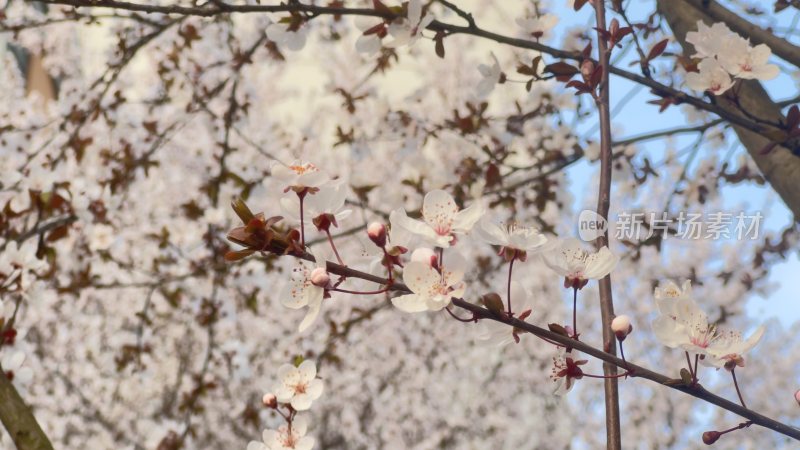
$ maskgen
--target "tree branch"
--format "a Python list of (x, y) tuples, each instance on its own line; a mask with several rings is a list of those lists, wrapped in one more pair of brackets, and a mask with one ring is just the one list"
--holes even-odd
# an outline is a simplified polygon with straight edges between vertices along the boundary
[[(598, 57), (602, 73), (599, 89), (599, 95), (596, 99), (600, 125), (600, 178), (598, 190), (597, 213), (602, 217), (608, 217), (610, 206), (613, 150), (611, 130), (609, 70), (611, 51), (601, 30), (606, 32), (605, 1), (594, 1), (596, 21)], [(603, 366), (605, 378), (604, 385), (606, 420), (607, 450), (621, 450), (621, 439), (618, 383), (616, 366), (606, 362)], [(611, 325), (614, 313), (610, 273), (599, 281), (599, 294), (603, 343), (603, 350), (612, 355), (616, 355), (616, 341)], [(598, 249), (608, 245), (608, 233), (606, 230), (595, 242)]]
[[(161, 5), (144, 4), (113, 0), (42, 0), (43, 3), (79, 7), (92, 7), (111, 8), (148, 13), (169, 14), (208, 17), (229, 13), (255, 13), (304, 12), (313, 16), (326, 15), (357, 15), (393, 19), (396, 15), (367, 8), (349, 8), (311, 5), (294, 2), (277, 5), (253, 5), (229, 4), (220, 2), (208, 3), (201, 6)], [(754, 122), (740, 115), (698, 98), (649, 78), (609, 65), (609, 73), (643, 85), (650, 88), (655, 95), (672, 98), (678, 101), (715, 114), (732, 123), (768, 138), (770, 131), (775, 132), (776, 128)], [(462, 34), (476, 36), (518, 48), (533, 50), (559, 58), (580, 62), (583, 58), (581, 53), (562, 50), (533, 41), (510, 37), (488, 31), (473, 25), (459, 26), (434, 20), (427, 28), (432, 31), (441, 31), (449, 35)]]
[(52, 445), (33, 415), (30, 409), (24, 402), (4, 371), (0, 369), (0, 413), (0, 420), (10, 435), (18, 450), (53, 450)]
[[(674, 379), (633, 363), (628, 358), (627, 362), (610, 353), (587, 344), (518, 319), (496, 315), (487, 309), (459, 298), (452, 298), (452, 303), (456, 306), (472, 313), (479, 319), (497, 321), (574, 349), (620, 368), (631, 371), (633, 377), (646, 379), (705, 401), (752, 421), (758, 425), (800, 441), (800, 429), (785, 424), (711, 393), (698, 384), (691, 386), (683, 385), (679, 379)], [(380, 285), (388, 285), (390, 291), (407, 294), (412, 292), (405, 284), (367, 273), (328, 261), (325, 268), (333, 274), (370, 281)], [(283, 244), (273, 240), (269, 247), (263, 250), (283, 256), (286, 249)], [(294, 257), (313, 262), (314, 258), (311, 254), (305, 253)]]

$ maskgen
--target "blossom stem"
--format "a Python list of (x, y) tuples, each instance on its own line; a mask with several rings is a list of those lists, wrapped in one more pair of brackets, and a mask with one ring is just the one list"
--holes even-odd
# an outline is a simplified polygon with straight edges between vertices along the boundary
[(353, 291), (339, 288), (335, 288), (329, 289), (332, 291), (350, 294), (357, 295), (374, 295), (383, 293), (388, 292), (391, 288), (388, 286), (382, 289), (373, 291)]
[(389, 254), (387, 253), (385, 245), (382, 249), (384, 256), (384, 260), (385, 264), (384, 265), (387, 270), (387, 276), (390, 286), (393, 282), (393, 264)]
[(573, 295), (573, 338), (577, 340), (578, 339), (577, 324), (576, 312), (577, 308), (577, 298), (578, 288), (574, 287), (573, 290), (574, 294)]
[(686, 351), (685, 354), (688, 366), (688, 369), (690, 373), (692, 380), (693, 384), (695, 382), (696, 378), (694, 371), (688, 351)]
[(449, 306), (444, 309), (450, 314), (450, 316), (453, 318), (461, 322), (467, 323), (474, 322), (475, 320), (474, 314), (472, 319), (464, 319), (459, 317), (452, 312)]
[(699, 377), (698, 374), (698, 370), (699, 354), (696, 354), (695, 357), (694, 365), (693, 378), (693, 385), (697, 383)]
[(511, 305), (511, 289), (512, 275), (513, 265), (516, 258), (514, 256), (509, 263), (508, 279), (507, 284), (507, 310), (509, 317), (513, 317)]
[(735, 367), (731, 369), (731, 373), (734, 385), (738, 396), (741, 403), (744, 408), (747, 408), (739, 387), (737, 379), (735, 373)]
[(345, 266), (345, 265), (334, 243), (333, 239), (329, 230), (325, 229), (327, 236), (329, 242), (338, 261), (340, 265)]
[(632, 371), (629, 369), (628, 364), (625, 357), (623, 345), (623, 343), (620, 339), (619, 343), (620, 349), (620, 355), (625, 367), (626, 371), (626, 376), (628, 372), (632, 374)]
[(305, 244), (304, 221), (304, 198), (306, 194), (305, 190), (297, 193), (299, 199), (300, 213), (300, 221), (301, 243), (302, 247), (305, 248)]

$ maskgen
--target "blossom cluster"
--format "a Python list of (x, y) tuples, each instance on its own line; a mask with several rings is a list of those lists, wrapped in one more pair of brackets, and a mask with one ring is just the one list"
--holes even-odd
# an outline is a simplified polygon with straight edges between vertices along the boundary
[(696, 53), (692, 56), (700, 59), (698, 66), (698, 72), (691, 72), (686, 75), (686, 84), (692, 89), (699, 91), (707, 91), (715, 95), (721, 95), (732, 87), (736, 79), (748, 79), (769, 80), (774, 78), (780, 73), (777, 65), (767, 63), (771, 55), (771, 49), (765, 44), (752, 46), (749, 41), (729, 29), (725, 23), (717, 22), (710, 27), (701, 21), (697, 21), (697, 31), (687, 33), (686, 41), (694, 45)]
[(323, 391), (323, 381), (317, 377), (317, 369), (314, 361), (304, 360), (297, 366), (287, 364), (282, 366), (278, 370), (279, 382), (274, 386), (274, 390), (265, 394), (262, 399), (263, 405), (279, 414), (286, 422), (275, 429), (265, 429), (262, 434), (262, 441), (252, 441), (247, 445), (247, 450), (310, 450), (314, 447), (315, 439), (306, 435), (309, 422), (305, 411), (309, 410), (313, 402), (319, 398)]
[(706, 314), (699, 308), (692, 295), (691, 282), (687, 280), (680, 287), (670, 280), (656, 288), (654, 294), (660, 316), (653, 321), (652, 327), (657, 338), (665, 345), (671, 348), (680, 348), (692, 355), (697, 355), (702, 364), (719, 368), (724, 367), (729, 370), (745, 366), (744, 354), (753, 348), (761, 339), (765, 331), (765, 326), (760, 326), (745, 340), (741, 332), (720, 327), (710, 322)]

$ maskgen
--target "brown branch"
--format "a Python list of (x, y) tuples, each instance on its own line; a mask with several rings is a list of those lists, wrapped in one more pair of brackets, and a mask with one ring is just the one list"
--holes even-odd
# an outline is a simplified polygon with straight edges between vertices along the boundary
[(2, 369), (0, 369), (0, 415), (0, 419), (16, 446), (20, 450), (52, 450), (53, 446), (36, 420), (32, 413)]
[[(632, 377), (642, 378), (700, 399), (752, 421), (756, 424), (800, 441), (800, 430), (751, 410), (708, 391), (698, 384), (691, 386), (684, 385), (678, 380), (632, 363), (629, 359), (625, 361), (610, 353), (592, 346), (584, 342), (575, 340), (521, 320), (504, 316), (496, 315), (487, 309), (459, 298), (452, 298), (452, 304), (474, 314), (480, 319), (497, 321), (579, 351), (620, 368), (630, 370)], [(390, 291), (402, 293), (413, 293), (405, 284), (360, 271), (328, 261), (325, 266), (329, 272), (338, 275), (370, 281), (380, 285), (387, 285)], [(280, 242), (275, 241), (265, 250), (282, 256), (286, 250)], [(313, 262), (314, 258), (311, 254), (305, 253), (294, 257)]]
[[(603, 217), (608, 217), (611, 193), (613, 150), (611, 128), (609, 67), (612, 48), (608, 48), (608, 43), (601, 30), (606, 31), (605, 1), (594, 1), (596, 21), (598, 50), (598, 59), (602, 68), (602, 74), (596, 103), (598, 110), (601, 140), (600, 145), (600, 178), (598, 190), (597, 214)], [(621, 439), (618, 383), (616, 366), (605, 362), (603, 369), (605, 377), (604, 382), (606, 421), (607, 449), (614, 450), (621, 450)], [(612, 355), (616, 355), (616, 342), (614, 333), (611, 328), (611, 322), (614, 317), (614, 310), (610, 274), (599, 280), (599, 294), (603, 343), (604, 350)], [(595, 242), (598, 249), (608, 245), (608, 233), (606, 230)]]

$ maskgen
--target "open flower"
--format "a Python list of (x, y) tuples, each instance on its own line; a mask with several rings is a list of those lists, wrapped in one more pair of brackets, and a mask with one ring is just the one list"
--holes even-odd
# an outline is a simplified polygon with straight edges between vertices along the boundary
[(483, 99), (487, 97), (493, 90), (496, 84), (504, 82), (504, 75), (495, 54), (491, 54), (493, 65), (479, 64), (478, 69), (482, 78), (478, 84), (476, 89), (478, 98)]
[(565, 278), (565, 286), (580, 289), (587, 284), (589, 279), (601, 279), (610, 273), (616, 265), (619, 259), (607, 247), (603, 247), (595, 253), (587, 251), (577, 239), (571, 238), (561, 240), (551, 249), (542, 254), (545, 264), (557, 273)]
[(710, 323), (706, 315), (691, 297), (682, 296), (672, 299), (663, 299), (657, 303), (660, 315), (652, 323), (653, 330), (658, 340), (667, 347), (674, 348), (681, 348), (689, 353), (703, 356), (702, 362), (706, 365), (722, 367), (729, 361), (740, 366), (744, 365), (743, 355), (757, 344), (764, 332), (763, 326), (758, 328), (752, 335), (745, 340), (739, 332), (732, 330), (727, 330)]
[(247, 445), (247, 450), (311, 450), (316, 442), (314, 438), (306, 435), (308, 427), (308, 421), (305, 415), (296, 415), (292, 422), (291, 431), (288, 424), (281, 425), (277, 430), (267, 429), (263, 431), (262, 438), (263, 442), (252, 441)]
[(463, 267), (465, 266), (463, 259), (453, 253), (445, 257), (445, 265), (438, 270), (426, 262), (412, 261), (405, 266), (403, 273), (403, 280), (413, 293), (396, 297), (392, 301), (395, 307), (405, 312), (439, 311), (449, 305), (452, 297), (463, 297), (465, 290), (465, 285), (462, 280), (464, 273)]
[(685, 297), (691, 297), (691, 281), (686, 279), (680, 288), (675, 282), (670, 280), (659, 284), (654, 291), (654, 296), (657, 302), (664, 299), (670, 300)]
[(551, 374), (551, 378), (557, 385), (554, 393), (557, 395), (563, 395), (570, 391), (574, 385), (575, 381), (583, 378), (583, 372), (580, 366), (585, 365), (588, 361), (578, 359), (578, 354), (576, 350), (566, 351), (562, 350), (559, 355), (553, 358), (554, 365)]
[(297, 309), (308, 307), (308, 311), (299, 326), (299, 331), (303, 332), (315, 321), (321, 309), (322, 302), (327, 294), (326, 290), (329, 286), (319, 283), (323, 273), (327, 274), (326, 269), (326, 257), (322, 252), (314, 251), (316, 262), (312, 264), (303, 260), (298, 260), (292, 271), (290, 279), (281, 294), (281, 302), (286, 308)]
[(718, 55), (718, 59), (722, 67), (731, 75), (738, 78), (749, 79), (770, 80), (776, 77), (780, 71), (777, 65), (767, 63), (771, 55), (771, 50), (767, 45), (763, 44), (752, 47), (747, 40), (738, 36), (736, 36), (730, 39), (723, 51)]
[(287, 166), (280, 163), (274, 163), (271, 168), (272, 176), (282, 182), (285, 187), (285, 192), (292, 190), (299, 192), (308, 188), (313, 189), (317, 189), (329, 180), (328, 175), (324, 172), (320, 171), (315, 165), (309, 162), (294, 161), (291, 165)]
[(301, 411), (308, 410), (314, 400), (318, 399), (321, 395), (323, 390), (323, 384), (322, 380), (316, 378), (316, 367), (314, 362), (309, 360), (304, 360), (298, 367), (288, 364), (283, 365), (278, 370), (278, 376), (280, 380), (274, 388), (273, 391), (278, 402), (289, 404), (296, 410)]
[(524, 30), (526, 34), (538, 39), (545, 38), (558, 22), (559, 20), (558, 16), (551, 14), (542, 14), (537, 17), (529, 18), (517, 18), (516, 23)]
[(354, 20), (354, 24), (358, 30), (362, 32), (356, 42), (356, 50), (360, 53), (371, 55), (376, 53), (382, 48), (381, 39), (387, 35), (388, 31), (385, 23), (381, 18), (378, 22), (375, 17), (357, 16)]
[(412, 46), (422, 35), (422, 31), (434, 20), (434, 16), (427, 11), (423, 16), (423, 8), (420, 0), (409, 0), (407, 8), (407, 17), (398, 21), (393, 22), (388, 29), (388, 33), (394, 38), (385, 46), (395, 48), (405, 45)]
[(719, 22), (715, 23), (710, 27), (698, 19), (697, 26), (697, 31), (688, 32), (686, 35), (686, 41), (692, 44), (695, 48), (696, 52), (692, 57), (699, 58), (713, 58), (720, 54), (727, 45), (731, 38), (737, 36), (723, 23)]
[(436, 246), (446, 248), (452, 245), (456, 234), (463, 234), (469, 232), (476, 222), (480, 219), (484, 212), (483, 204), (478, 201), (474, 203), (469, 207), (460, 211), (451, 195), (442, 190), (434, 190), (426, 194), (423, 202), (422, 215), (423, 221), (409, 218), (402, 209), (395, 211), (390, 219), (393, 227), (400, 227), (414, 234), (419, 235)]
[(23, 365), (25, 361), (26, 357), (25, 353), (21, 351), (17, 351), (13, 352), (9, 352), (3, 357), (2, 364), (3, 371), (6, 377), (15, 384), (18, 388), (26, 386), (32, 379), (34, 374), (33, 370), (29, 367)]
[[(335, 181), (322, 187), (314, 195), (306, 196), (303, 203), (304, 215), (303, 220), (305, 224), (313, 224), (321, 231), (327, 230), (332, 225), (338, 228), (338, 222), (348, 217), (352, 211), (348, 209), (343, 210), (348, 192), (347, 185), (342, 181)], [(279, 199), (284, 216), (296, 223), (300, 223), (300, 199), (293, 195)]]
[(34, 273), (47, 266), (46, 262), (37, 258), (36, 253), (37, 244), (33, 240), (29, 240), (20, 245), (16, 241), (12, 240), (7, 243), (5, 248), (0, 254), (0, 287), (6, 288), (15, 282), (18, 283), (20, 289), (24, 291), (30, 286), (34, 278)]
[(505, 256), (510, 259), (514, 258), (525, 261), (527, 257), (527, 252), (541, 249), (547, 241), (546, 237), (534, 228), (521, 226), (514, 223), (506, 225), (502, 225), (492, 221), (485, 216), (478, 224), (476, 231), (477, 236), (492, 245), (497, 245), (501, 247), (500, 254)]
[(266, 31), (267, 37), (271, 40), (291, 51), (300, 51), (305, 45), (309, 29), (308, 25), (304, 21), (296, 20), (292, 20), (287, 23), (274, 23), (267, 26)]
[(715, 95), (720, 95), (732, 87), (733, 83), (729, 74), (716, 59), (708, 58), (702, 60), (698, 65), (699, 72), (691, 72), (686, 74), (686, 83), (689, 88), (698, 91), (707, 91)]

